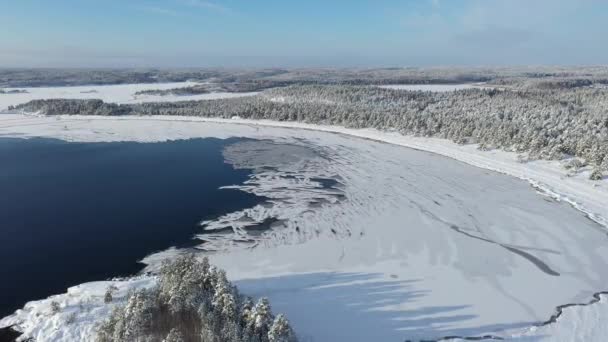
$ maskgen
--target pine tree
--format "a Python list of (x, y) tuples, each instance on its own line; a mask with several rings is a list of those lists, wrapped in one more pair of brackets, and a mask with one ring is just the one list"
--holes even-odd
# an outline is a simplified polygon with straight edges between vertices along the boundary
[(246, 329), (247, 333), (256, 341), (263, 341), (267, 339), (267, 335), (273, 322), (274, 318), (272, 314), (270, 304), (267, 298), (263, 297), (256, 303), (251, 319), (248, 323), (248, 327)]
[(162, 342), (185, 342), (185, 340), (182, 333), (178, 330), (175, 328), (173, 328)]
[(106, 303), (107, 304), (112, 302), (113, 300), (113, 293), (119, 288), (115, 287), (117, 286), (111, 285), (107, 287), (104, 297), (104, 303)]
[(598, 168), (595, 168), (592, 172), (589, 177), (590, 180), (596, 181), (601, 180), (603, 179), (603, 175), (602, 171)]
[[(183, 256), (163, 266), (159, 275), (159, 283), (157, 288), (137, 290), (129, 294), (125, 305), (116, 305), (108, 320), (99, 326), (97, 342), (147, 341), (158, 342), (198, 341), (207, 342), (268, 342), (271, 335), (276, 341), (287, 342), (296, 341), (287, 321), (282, 315), (275, 320), (268, 300), (262, 297), (254, 307), (250, 298), (243, 299), (236, 288), (228, 280), (225, 272), (209, 265), (206, 259), (200, 262), (191, 256)], [(112, 293), (110, 288), (105, 292)], [(196, 308), (193, 303), (199, 303)]]
[(218, 312), (224, 319), (236, 321), (237, 317), (236, 310), (237, 312), (235, 295), (231, 286), (227, 278), (226, 273), (222, 270), (217, 273), (217, 280), (216, 282), (215, 291), (212, 302), (215, 307), (216, 312)]
[(279, 314), (275, 319), (268, 333), (268, 338), (269, 342), (295, 342), (295, 336), (292, 330), (288, 321), (283, 314)]
[(61, 307), (59, 303), (55, 301), (52, 301), (50, 305), (51, 309), (51, 313), (54, 314), (59, 313), (61, 311)]
[(151, 322), (153, 306), (153, 302), (149, 295), (149, 292), (145, 290), (137, 290), (129, 298), (126, 305), (123, 310), (123, 315), (121, 328), (115, 334), (115, 340), (117, 341), (121, 339), (126, 340), (131, 340), (143, 335)]

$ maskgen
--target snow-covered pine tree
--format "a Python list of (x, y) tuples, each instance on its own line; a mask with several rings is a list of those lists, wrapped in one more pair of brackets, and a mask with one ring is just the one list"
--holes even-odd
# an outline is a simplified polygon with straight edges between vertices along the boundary
[(122, 312), (122, 318), (119, 327), (114, 333), (114, 341), (126, 340), (133, 340), (141, 336), (145, 335), (145, 331), (149, 328), (151, 322), (154, 309), (154, 302), (150, 295), (151, 293), (146, 290), (136, 290), (129, 298)]
[(296, 339), (292, 329), (288, 321), (283, 314), (279, 314), (275, 319), (268, 333), (268, 338), (269, 342), (294, 342)]
[(104, 303), (108, 304), (109, 303), (113, 301), (113, 293), (119, 289), (115, 286), (113, 285), (109, 285), (111, 286), (108, 286), (104, 295)]
[(589, 177), (590, 180), (596, 181), (601, 180), (603, 179), (603, 175), (602, 171), (598, 168), (594, 168)]
[(207, 279), (209, 276), (208, 261), (199, 263), (193, 253), (178, 257), (175, 261), (164, 263), (160, 272), (161, 276), (159, 281), (160, 297), (161, 301), (167, 304), (170, 310), (175, 313), (190, 310), (196, 310), (205, 299), (209, 297), (211, 289), (206, 287)]
[(52, 314), (56, 314), (60, 312), (61, 311), (61, 307), (59, 303), (56, 301), (52, 301), (50, 304), (51, 312)]
[(271, 309), (270, 304), (267, 298), (264, 297), (259, 299), (254, 308), (252, 318), (249, 323), (247, 330), (251, 335), (255, 341), (264, 341), (267, 339), (267, 335), (274, 320)]
[[(154, 342), (199, 341), (204, 342), (269, 342), (271, 335), (276, 341), (289, 342), (296, 340), (285, 317), (274, 319), (268, 299), (262, 297), (254, 307), (251, 299), (243, 299), (236, 288), (227, 279), (225, 272), (209, 265), (207, 260), (199, 261), (191, 256), (181, 256), (172, 262), (164, 265), (159, 274), (158, 286), (151, 289), (136, 290), (129, 294), (125, 304), (116, 306), (108, 319), (99, 326), (97, 342), (149, 341)], [(199, 303), (198, 308), (193, 305)]]
[(177, 329), (175, 328), (174, 327), (162, 341), (163, 342), (185, 342), (185, 340), (183, 334)]

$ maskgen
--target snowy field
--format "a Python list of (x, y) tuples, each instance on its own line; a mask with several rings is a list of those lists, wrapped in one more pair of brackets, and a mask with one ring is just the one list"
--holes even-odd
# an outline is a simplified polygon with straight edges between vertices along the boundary
[[(473, 146), (461, 146), (439, 139), (415, 138), (369, 130), (355, 130), (290, 123), (191, 118), (137, 117), (101, 118), (72, 116), (48, 117), (0, 114), (0, 135), (53, 137), (74, 141), (158, 141), (199, 137), (247, 137), (301, 146), (319, 152), (285, 163), (240, 153), (232, 165), (272, 164), (272, 170), (262, 169), (253, 174), (250, 183), (236, 188), (269, 197), (273, 206), (258, 206), (204, 223), (201, 231), (275, 218), (274, 229), (255, 238), (254, 250), (231, 243), (235, 235), (201, 234), (200, 239), (213, 242), (212, 262), (223, 268), (245, 294), (269, 297), (275, 312), (285, 312), (303, 341), (392, 341), (449, 336), (476, 336), (489, 334), (522, 341), (569, 341), (586, 335), (585, 341), (604, 341), (608, 333), (604, 323), (607, 308), (605, 300), (592, 305), (568, 307), (554, 325), (532, 327), (554, 315), (559, 304), (591, 302), (594, 293), (604, 290), (608, 279), (608, 248), (605, 222), (608, 199), (607, 181), (591, 182), (584, 176), (567, 177), (557, 162), (518, 163), (514, 154), (496, 151), (480, 152)], [(50, 305), (48, 300), (28, 304), (27, 308), (0, 322), (0, 327), (23, 321), (25, 331), (53, 340), (57, 323), (40, 323), (42, 314), (49, 322), (67, 319), (69, 310), (54, 316), (39, 313)], [(70, 308), (82, 298), (103, 290), (96, 282), (78, 287), (54, 299)], [(78, 330), (81, 338), (90, 337), (92, 319), (85, 315), (67, 328)], [(173, 250), (146, 259), (150, 266), (178, 251)], [(336, 183), (329, 189), (319, 189), (316, 179), (333, 179)], [(103, 314), (100, 299), (89, 304)], [(487, 169), (512, 175), (526, 182)]]
[(71, 99), (100, 99), (106, 102), (121, 103), (164, 102), (169, 102), (191, 100), (204, 100), (255, 95), (258, 92), (242, 93), (232, 93), (222, 92), (205, 94), (176, 96), (177, 95), (168, 95), (164, 96), (143, 94), (135, 96), (135, 92), (147, 90), (163, 90), (193, 86), (198, 83), (192, 82), (177, 82), (175, 83), (131, 84), (115, 85), (56, 87), (22, 88), (5, 88), (6, 91), (17, 90), (25, 90), (25, 93), (18, 93), (0, 94), (0, 111), (6, 110), (8, 106), (21, 104), (36, 99), (54, 99), (58, 98)]
[(480, 88), (484, 84), (402, 84), (400, 85), (379, 85), (380, 88), (397, 90), (418, 91), (443, 92), (446, 92), (459, 90), (463, 89)]

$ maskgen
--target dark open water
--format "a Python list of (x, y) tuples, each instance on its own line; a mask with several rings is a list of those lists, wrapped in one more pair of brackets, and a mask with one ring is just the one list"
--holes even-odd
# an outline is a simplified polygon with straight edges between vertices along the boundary
[(141, 270), (142, 266), (136, 262), (152, 252), (163, 250), (171, 246), (186, 246), (192, 243), (192, 236), (201, 230), (197, 224), (202, 220), (254, 205), (264, 199), (243, 192), (231, 190), (217, 190), (222, 185), (240, 184), (247, 179), (250, 170), (236, 170), (224, 162), (221, 152), (225, 146), (238, 140), (201, 139), (156, 143), (73, 143), (50, 139), (22, 139), (0, 138), (0, 318), (10, 314), (29, 301), (64, 292), (67, 287), (85, 282), (133, 274)]

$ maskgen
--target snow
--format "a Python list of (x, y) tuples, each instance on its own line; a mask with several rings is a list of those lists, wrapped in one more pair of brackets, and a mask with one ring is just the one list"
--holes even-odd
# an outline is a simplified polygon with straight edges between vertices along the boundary
[[(41, 300), (27, 303), (23, 309), (18, 310), (15, 314), (0, 320), (0, 326), (8, 326), (15, 325), (23, 333), (22, 337), (29, 337), (38, 342), (55, 341), (94, 341), (99, 317), (107, 317), (116, 305), (125, 301), (130, 291), (137, 288), (151, 288), (155, 283), (155, 278), (147, 276), (141, 276), (125, 280), (118, 280), (91, 282), (69, 288), (66, 293), (57, 295)], [(109, 286), (115, 286), (117, 290), (113, 291), (113, 301), (109, 304), (104, 303), (104, 296)], [(58, 303), (60, 310), (54, 313), (51, 307), (53, 302)]]
[[(270, 127), (293, 128), (343, 134), (397, 145), (430, 152), (458, 160), (471, 165), (505, 174), (528, 181), (556, 199), (569, 203), (603, 225), (608, 227), (608, 205), (608, 182), (606, 178), (601, 181), (589, 181), (586, 172), (572, 176), (562, 167), (562, 163), (558, 161), (539, 160), (522, 163), (518, 160), (518, 154), (499, 150), (480, 151), (475, 144), (461, 145), (444, 139), (423, 137), (405, 136), (395, 132), (385, 132), (373, 129), (352, 129), (336, 126), (326, 126), (293, 122), (279, 122), (267, 120), (252, 120), (237, 118), (228, 119), (214, 118), (167, 116), (153, 116), (96, 117), (84, 116), (40, 117), (35, 115), (3, 114), (0, 118), (0, 134), (10, 135), (45, 136), (78, 141), (134, 141), (149, 142), (198, 137), (213, 137), (226, 138), (234, 136), (247, 136), (259, 128), (242, 132), (245, 128), (232, 125), (219, 125), (188, 126), (195, 122), (240, 124), (252, 127)], [(67, 130), (63, 123), (75, 124), (75, 129)], [(95, 128), (88, 127), (94, 122)], [(142, 129), (131, 130), (134, 126)]]
[(193, 86), (197, 84), (196, 82), (176, 82), (172, 83), (132, 84), (89, 86), (51, 87), (29, 88), (6, 88), (7, 91), (14, 90), (26, 90), (26, 93), (0, 94), (0, 111), (6, 110), (10, 106), (25, 103), (35, 99), (54, 99), (58, 98), (81, 99), (100, 99), (106, 102), (121, 103), (121, 104), (151, 102), (172, 102), (190, 100), (206, 100), (254, 95), (258, 92), (238, 93), (233, 93), (223, 92), (193, 95), (151, 95), (145, 94), (139, 95), (135, 95), (136, 92), (146, 90), (163, 90)]
[(538, 342), (543, 341), (560, 342), (583, 341), (608, 341), (608, 324), (606, 324), (606, 312), (608, 312), (608, 298), (602, 294), (600, 302), (591, 305), (581, 306), (574, 306), (566, 308), (558, 320), (556, 324), (549, 324), (544, 326), (525, 329), (517, 332), (513, 331), (501, 334), (504, 339), (508, 341), (533, 341)]
[[(148, 276), (140, 276), (125, 280), (100, 281), (83, 284), (69, 288), (66, 293), (50, 297), (46, 299), (27, 303), (23, 308), (12, 315), (0, 320), (0, 326), (18, 325), (25, 337), (33, 337), (37, 342), (56, 341), (92, 341), (95, 337), (95, 333), (100, 317), (107, 317), (115, 305), (124, 303), (129, 292), (135, 289), (150, 288), (156, 284), (156, 278)], [(523, 329), (509, 330), (493, 335), (508, 341), (544, 342), (599, 341), (608, 341), (608, 327), (605, 323), (608, 310), (608, 302), (606, 295), (602, 295), (600, 302), (591, 305), (567, 307), (558, 319), (557, 323), (539, 327), (528, 327)], [(357, 292), (345, 293), (345, 289), (354, 285), (365, 285), (364, 277), (356, 275), (326, 275), (312, 274), (299, 276), (292, 281), (306, 281), (306, 278), (321, 280), (314, 282), (315, 286), (308, 289), (309, 295), (301, 300), (313, 300), (308, 306), (318, 306), (327, 300), (331, 300), (337, 297), (344, 301), (352, 300), (345, 305), (357, 306)], [(362, 321), (355, 315), (356, 323), (365, 325), (372, 332), (378, 328), (377, 323), (384, 324), (391, 323), (386, 321)], [(112, 302), (108, 304), (103, 302), (106, 289), (111, 286), (116, 286)], [(332, 307), (329, 313), (339, 318), (352, 313), (351, 311), (341, 311), (339, 307)], [(297, 295), (290, 290), (291, 283), (281, 279), (286, 296)], [(320, 311), (302, 312), (303, 317), (313, 320)], [(304, 333), (299, 335), (301, 341), (315, 341), (314, 336)], [(318, 283), (329, 282), (336, 279), (342, 281), (337, 285), (329, 286), (319, 286)], [(61, 311), (52, 314), (51, 302), (58, 302)], [(372, 283), (370, 287), (361, 286), (360, 291), (368, 291), (379, 285)], [(340, 331), (330, 330), (337, 335), (334, 341), (341, 341)], [(318, 320), (314, 324), (331, 329)], [(459, 338), (452, 341), (465, 341)], [(350, 315), (342, 319), (351, 319)], [(415, 298), (417, 294), (410, 296)]]
[(447, 92), (465, 89), (478, 88), (482, 87), (483, 83), (479, 84), (408, 84), (386, 85), (377, 86), (381, 88), (397, 90), (418, 91), (443, 92)]
[[(473, 336), (491, 334), (523, 340), (572, 340), (574, 336), (588, 336), (587, 341), (603, 341), (607, 334), (597, 322), (606, 319), (606, 300), (592, 305), (568, 307), (555, 325), (529, 328), (554, 314), (556, 306), (567, 303), (586, 303), (608, 280), (608, 247), (605, 227), (590, 221), (585, 214), (605, 225), (608, 199), (607, 181), (591, 182), (583, 174), (568, 178), (558, 162), (540, 161), (518, 163), (516, 154), (499, 151), (478, 151), (474, 145), (460, 146), (444, 140), (403, 136), (394, 133), (282, 122), (173, 117), (128, 117), (106, 118), (73, 116), (43, 117), (6, 114), (0, 116), (0, 135), (53, 137), (75, 141), (159, 141), (197, 137), (245, 137), (263, 139), (313, 150), (324, 158), (306, 154), (296, 163), (275, 164), (275, 171), (256, 171), (249, 183), (234, 188), (270, 197), (274, 206), (249, 208), (205, 223), (205, 230), (241, 222), (244, 216), (259, 222), (274, 216), (286, 225), (255, 238), (258, 248), (251, 249), (225, 243), (233, 236), (212, 236), (215, 253), (210, 261), (225, 269), (244, 294), (270, 297), (274, 312), (285, 312), (303, 340), (401, 341), (405, 338), (436, 338), (449, 335)], [(24, 318), (29, 330), (41, 337), (59, 324), (36, 321), (34, 316), (21, 312), (0, 322), (1, 327)], [(332, 178), (343, 184), (333, 189), (320, 189), (314, 178)], [(144, 260), (153, 268), (161, 259), (179, 251), (171, 250)], [(524, 182), (485, 170), (495, 170), (533, 183), (541, 197)], [(232, 163), (254, 163), (258, 157), (247, 156)], [(446, 156), (479, 167), (478, 169), (438, 155)], [(310, 202), (321, 199), (321, 206), (311, 206)], [(44, 301), (28, 305), (42, 307)], [(201, 234), (200, 239), (208, 239), (210, 234)]]

